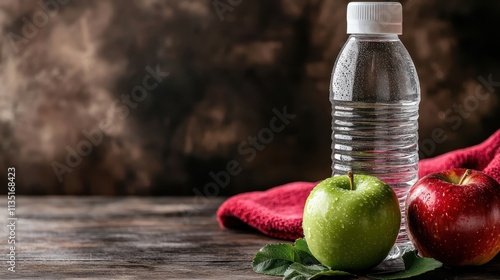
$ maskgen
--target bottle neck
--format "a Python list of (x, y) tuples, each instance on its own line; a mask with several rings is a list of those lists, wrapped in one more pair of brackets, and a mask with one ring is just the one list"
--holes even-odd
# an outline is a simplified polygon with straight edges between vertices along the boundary
[(349, 39), (353, 38), (358, 40), (367, 41), (399, 41), (399, 36), (396, 34), (351, 34), (349, 38)]

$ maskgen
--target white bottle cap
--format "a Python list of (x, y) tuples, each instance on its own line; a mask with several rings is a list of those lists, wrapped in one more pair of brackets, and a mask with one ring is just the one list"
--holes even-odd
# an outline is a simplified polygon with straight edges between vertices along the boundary
[(352, 2), (348, 4), (347, 11), (347, 34), (402, 34), (402, 4), (395, 2)]

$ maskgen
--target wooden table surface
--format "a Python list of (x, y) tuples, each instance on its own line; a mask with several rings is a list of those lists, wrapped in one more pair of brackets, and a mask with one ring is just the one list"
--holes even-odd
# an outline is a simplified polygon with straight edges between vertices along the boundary
[[(282, 241), (264, 236), (255, 231), (249, 230), (241, 231), (221, 229), (216, 222), (215, 213), (223, 199), (212, 199), (202, 205), (190, 198), (163, 197), (159, 198), (114, 198), (92, 197), (16, 197), (16, 208), (17, 223), (16, 232), (16, 273), (7, 270), (7, 210), (6, 199), (0, 200), (0, 220), (5, 222), (0, 232), (1, 248), (0, 279), (267, 279), (281, 279), (254, 273), (251, 268), (251, 260), (260, 247), (270, 243), (277, 243)], [(500, 255), (482, 267), (457, 270), (443, 268), (415, 279), (500, 279)], [(401, 267), (401, 261), (383, 263), (378, 269)]]

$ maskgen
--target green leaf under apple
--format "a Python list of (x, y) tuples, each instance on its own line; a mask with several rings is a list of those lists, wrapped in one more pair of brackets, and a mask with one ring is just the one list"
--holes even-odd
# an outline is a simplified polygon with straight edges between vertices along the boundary
[[(296, 240), (294, 245), (285, 243), (277, 244), (270, 244), (263, 247), (256, 254), (253, 261), (253, 268), (255, 272), (268, 275), (281, 276), (283, 280), (312, 280), (326, 277), (330, 278), (335, 277), (342, 277), (344, 280), (346, 276), (356, 278), (355, 273), (338, 270), (333, 270), (317, 261), (311, 253), (305, 240), (300, 238)], [(379, 273), (366, 274), (368, 277), (381, 280), (400, 279), (410, 278), (427, 272), (433, 270), (442, 266), (442, 264), (434, 259), (418, 257), (416, 251), (410, 251), (403, 255), (405, 270), (401, 271), (390, 271)]]

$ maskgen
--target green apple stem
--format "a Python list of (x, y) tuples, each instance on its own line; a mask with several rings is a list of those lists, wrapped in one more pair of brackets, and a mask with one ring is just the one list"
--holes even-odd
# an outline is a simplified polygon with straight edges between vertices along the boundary
[(466, 177), (470, 175), (471, 173), (470, 169), (467, 169), (463, 175), (462, 176), (458, 184), (461, 185), (462, 185), (462, 184), (466, 178)]
[(354, 188), (354, 175), (352, 171), (349, 171), (347, 175), (348, 175), (350, 184), (350, 190), (353, 190)]

